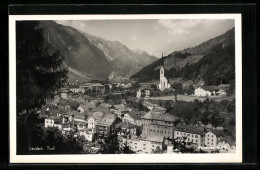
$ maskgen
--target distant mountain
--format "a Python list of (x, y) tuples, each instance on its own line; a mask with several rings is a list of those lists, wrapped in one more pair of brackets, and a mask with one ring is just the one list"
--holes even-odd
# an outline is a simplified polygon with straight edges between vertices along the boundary
[(65, 57), (64, 65), (68, 67), (69, 71), (69, 79), (81, 79), (85, 80), (92, 79), (104, 79), (109, 78), (113, 79), (124, 78), (129, 78), (133, 74), (134, 74), (142, 68), (156, 60), (156, 57), (149, 55), (145, 52), (140, 53), (133, 50), (128, 49), (125, 45), (117, 41), (109, 41), (102, 38), (81, 32), (74, 28), (55, 23), (54, 21), (40, 21), (40, 26), (44, 28), (45, 34), (46, 43), (50, 50), (60, 50)]
[(166, 77), (173, 78), (182, 77), (183, 79), (192, 80), (196, 81), (197, 80), (203, 79), (207, 84), (211, 85), (223, 83), (229, 83), (229, 81), (234, 81), (235, 49), (234, 51), (235, 35), (234, 27), (225, 33), (200, 44), (197, 46), (179, 51), (172, 52), (172, 53), (162, 59), (156, 61), (145, 67), (135, 74), (130, 77), (133, 78), (138, 79), (141, 81), (148, 81), (156, 79), (159, 79), (159, 69), (163, 62), (165, 70)]

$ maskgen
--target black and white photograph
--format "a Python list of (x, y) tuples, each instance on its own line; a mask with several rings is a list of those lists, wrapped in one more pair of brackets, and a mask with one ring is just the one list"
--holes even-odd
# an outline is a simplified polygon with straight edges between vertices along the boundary
[(65, 163), (72, 162), (76, 163), (121, 162), (242, 162), (242, 156), (242, 108), (241, 30), (241, 19), (239, 14), (223, 14), (173, 15), (96, 15), (32, 16), (9, 16), (10, 64), (10, 157), (11, 161), (21, 163), (38, 163), (42, 162)]

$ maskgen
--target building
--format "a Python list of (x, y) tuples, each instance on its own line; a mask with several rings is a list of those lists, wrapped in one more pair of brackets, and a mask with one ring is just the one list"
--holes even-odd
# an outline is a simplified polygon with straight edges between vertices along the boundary
[(222, 138), (222, 140), (221, 138), (217, 144), (217, 146), (220, 152), (234, 152), (236, 149), (235, 143), (233, 139), (229, 136), (226, 136)]
[(212, 147), (213, 149), (217, 149), (217, 144), (221, 139), (224, 135), (223, 136), (223, 131), (215, 130), (211, 130), (211, 129), (206, 133), (205, 134), (205, 138), (204, 142), (205, 146)]
[(84, 112), (93, 110), (96, 106), (96, 105), (90, 102), (83, 104), (81, 104), (77, 109), (80, 113), (84, 113)]
[(142, 136), (159, 136), (168, 138), (173, 139), (173, 130), (174, 124), (178, 119), (178, 118), (174, 116), (161, 111), (162, 110), (153, 109), (143, 116), (141, 117), (142, 121)]
[(85, 129), (81, 129), (79, 133), (79, 135), (84, 137), (86, 141), (88, 141), (92, 142), (93, 141), (95, 136), (95, 132), (94, 129), (84, 128)]
[(115, 119), (115, 115), (111, 114), (107, 114), (103, 115), (103, 117), (97, 120), (96, 123), (96, 134), (97, 132), (98, 136), (101, 136), (106, 137), (108, 133), (109, 133), (111, 129), (111, 125), (114, 123)]
[(162, 57), (162, 65), (160, 69), (160, 83), (158, 84), (158, 88), (159, 90), (164, 91), (166, 89), (170, 89), (171, 87), (171, 86), (167, 79), (164, 75), (164, 71), (163, 60), (163, 54)]
[(80, 85), (80, 88), (85, 90), (83, 91), (88, 91), (88, 90), (92, 91), (101, 92), (103, 95), (105, 92), (105, 86), (100, 83), (84, 83)]
[(88, 122), (88, 128), (91, 129), (96, 129), (97, 120), (99, 120), (103, 115), (103, 113), (101, 112), (95, 112), (89, 117)]
[(133, 110), (129, 112), (124, 114), (124, 116), (122, 120), (122, 122), (129, 122), (137, 126), (142, 126), (142, 124), (141, 117), (145, 115), (147, 113), (144, 111)]
[(226, 90), (225, 89), (227, 88), (225, 88), (221, 86), (222, 87), (212, 86), (200, 86), (196, 88), (194, 92), (194, 95), (197, 96), (207, 96), (218, 95), (222, 95), (226, 94)]
[(162, 146), (164, 139), (162, 136), (148, 136), (144, 137), (134, 137), (130, 139), (122, 138), (122, 142), (123, 144), (125, 143), (136, 153), (143, 154), (147, 154), (152, 153), (157, 150), (162, 150)]
[(136, 135), (137, 130), (137, 126), (129, 122), (120, 122), (116, 124), (115, 123), (115, 128), (118, 129), (120, 129), (120, 131), (118, 135), (120, 136), (124, 135), (123, 136), (131, 135), (129, 134), (134, 135)]
[(149, 98), (150, 96), (150, 89), (145, 88), (147, 89), (141, 89), (141, 88), (138, 90), (137, 91), (136, 97), (139, 98)]
[(116, 105), (113, 105), (109, 108), (112, 112), (116, 114), (118, 118), (123, 119), (125, 113), (127, 113), (130, 111), (124, 106), (126, 105), (120, 104)]
[(50, 127), (56, 127), (60, 130), (62, 130), (62, 118), (60, 118), (55, 116), (51, 116), (47, 118), (45, 118), (44, 128), (45, 126), (45, 128)]
[(67, 99), (68, 97), (68, 90), (64, 89), (62, 91), (61, 89), (60, 98), (63, 99)]
[(74, 92), (75, 93), (82, 92), (82, 90), (79, 85), (71, 85), (70, 87), (70, 91)]
[(178, 138), (179, 137), (186, 137), (186, 142), (188, 142), (198, 145), (196, 146), (201, 146), (202, 144), (202, 138), (204, 134), (204, 128), (200, 127), (193, 126), (187, 125), (178, 124), (175, 128), (174, 126), (174, 139)]

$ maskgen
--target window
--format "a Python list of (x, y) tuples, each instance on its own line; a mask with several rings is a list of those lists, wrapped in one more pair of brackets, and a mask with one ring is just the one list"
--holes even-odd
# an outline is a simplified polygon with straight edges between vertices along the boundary
[(145, 150), (147, 148), (142, 148)]
[(137, 146), (134, 147), (137, 148)]
[(193, 138), (193, 135), (192, 136)]
[(198, 140), (194, 141), (197, 142), (197, 141)]
[(213, 135), (212, 136), (213, 138)]
[(154, 147), (154, 145), (151, 146)]
[(177, 134), (178, 136), (178, 131)]
[(206, 143), (209, 144), (209, 142)]
[(144, 147), (146, 144), (143, 144)]
[(137, 145), (137, 143), (134, 144)]
[(198, 138), (198, 135), (195, 135), (195, 138)]
[(159, 130), (157, 130), (157, 133), (159, 133)]
[(190, 134), (187, 134), (187, 136), (190, 136)]
[(167, 132), (168, 131), (165, 131), (165, 135)]
[(210, 144), (213, 145), (213, 143)]
[(212, 140), (213, 142), (213, 139)]

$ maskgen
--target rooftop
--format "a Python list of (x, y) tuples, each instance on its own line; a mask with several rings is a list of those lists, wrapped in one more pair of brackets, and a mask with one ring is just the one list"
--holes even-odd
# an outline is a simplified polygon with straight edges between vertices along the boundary
[(120, 127), (123, 128), (129, 129), (136, 128), (136, 125), (133, 124), (129, 122), (120, 122), (116, 124), (115, 127), (118, 128)]
[(127, 113), (128, 115), (132, 117), (132, 118), (136, 120), (140, 120), (142, 116), (143, 116), (147, 113), (144, 111), (132, 110), (132, 111)]
[(178, 124), (175, 128), (174, 126), (174, 130), (176, 131), (180, 131), (190, 133), (202, 135), (204, 133), (204, 129), (203, 127), (199, 127), (187, 125)]
[(153, 110), (149, 111), (148, 113), (141, 117), (142, 119), (157, 120), (170, 122), (174, 122), (177, 121), (177, 117), (173, 116), (174, 115), (167, 114), (156, 112)]

